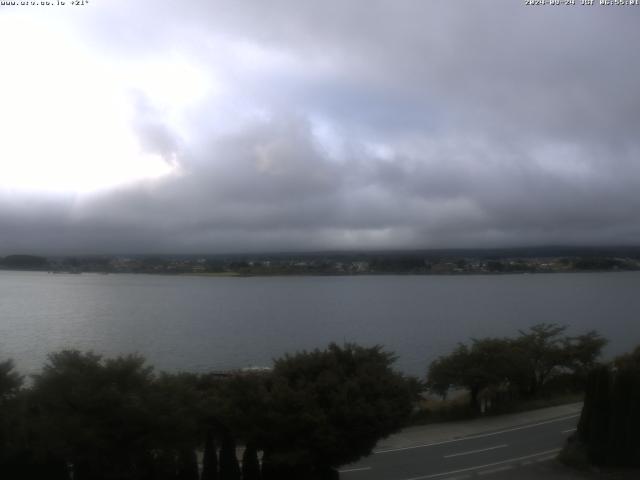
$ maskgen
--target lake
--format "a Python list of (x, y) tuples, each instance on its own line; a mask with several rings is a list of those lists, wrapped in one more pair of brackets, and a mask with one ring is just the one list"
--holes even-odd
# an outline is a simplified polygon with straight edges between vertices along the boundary
[(606, 273), (449, 276), (252, 277), (213, 277), (118, 274), (58, 274), (0, 271), (0, 359), (13, 358), (22, 373), (37, 373), (49, 352), (64, 348), (77, 348), (110, 355), (139, 352), (159, 369), (202, 371), (271, 365), (272, 359), (285, 353), (325, 346), (330, 342), (355, 342), (365, 345), (381, 344), (398, 355), (397, 368), (409, 374), (424, 375), (428, 362), (471, 337), (512, 335), (538, 322), (554, 322), (569, 325), (569, 333), (576, 334), (595, 328), (610, 340), (606, 355), (618, 354), (640, 344), (640, 272)]

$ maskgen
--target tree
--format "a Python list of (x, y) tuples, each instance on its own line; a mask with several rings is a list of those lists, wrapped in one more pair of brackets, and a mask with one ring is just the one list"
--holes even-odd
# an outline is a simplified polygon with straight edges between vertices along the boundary
[(515, 346), (520, 352), (522, 358), (526, 359), (526, 370), (524, 378), (524, 382), (521, 386), (521, 392), (528, 396), (535, 396), (548, 380), (560, 367), (567, 366), (568, 356), (563, 346), (563, 339), (559, 336), (566, 331), (567, 327), (554, 324), (541, 323), (530, 327), (528, 331), (519, 331), (520, 337), (516, 339)]
[(640, 414), (637, 407), (640, 403), (640, 346), (634, 352), (619, 357), (610, 365), (599, 365), (589, 373), (584, 404), (577, 432), (578, 437), (590, 461), (597, 465), (636, 467), (640, 466), (640, 438), (638, 434), (640, 427)]
[(23, 378), (14, 369), (14, 365), (11, 359), (0, 363), (0, 468), (5, 476), (12, 478), (17, 478), (22, 467), (16, 464), (22, 454), (21, 445), (24, 434), (24, 422), (21, 399), (18, 397), (22, 388)]
[(201, 477), (201, 480), (218, 480), (218, 463), (216, 441), (213, 433), (210, 428), (206, 434), (205, 446), (203, 456), (203, 465)]
[(246, 444), (252, 443), (256, 445), (265, 443), (264, 433), (271, 427), (267, 424), (269, 404), (271, 372), (256, 372), (230, 376), (216, 381), (208, 393), (203, 408), (206, 413), (210, 427), (221, 435), (227, 432), (233, 432), (234, 437), (240, 442)]
[(570, 371), (575, 381), (581, 389), (585, 389), (586, 380), (588, 373), (597, 365), (597, 361), (601, 354), (602, 350), (608, 341), (593, 329), (585, 334), (573, 337), (567, 337), (563, 339), (562, 344), (563, 353), (565, 357), (561, 362), (562, 366)]
[(0, 408), (4, 402), (12, 398), (17, 394), (23, 383), (23, 377), (14, 371), (14, 365), (12, 360), (7, 360), (3, 362), (0, 362)]
[(199, 480), (197, 458), (195, 450), (188, 448), (183, 448), (179, 451), (178, 458), (177, 480)]
[[(377, 441), (402, 427), (409, 416), (417, 393), (413, 389), (414, 384), (390, 368), (395, 357), (378, 346), (366, 349), (349, 343), (341, 347), (332, 343), (327, 349), (301, 353), (276, 360), (269, 387), (268, 427), (265, 431), (262, 445), (266, 470), (278, 471), (278, 478), (310, 478), (314, 475), (333, 476), (332, 469), (370, 454)], [(270, 475), (263, 470), (264, 479)]]
[(128, 472), (144, 468), (147, 454), (156, 445), (154, 428), (155, 418), (149, 410), (149, 394), (153, 377), (151, 367), (147, 367), (141, 357), (131, 356), (103, 361), (101, 357), (92, 353), (81, 353), (77, 351), (64, 351), (51, 355), (41, 374), (34, 377), (32, 396), (33, 426), (37, 431), (41, 442), (36, 446), (42, 453), (73, 464), (75, 479), (81, 480), (85, 479), (118, 478)]
[(427, 376), (427, 387), (433, 393), (439, 395), (445, 399), (452, 387), (461, 386), (468, 388), (462, 376), (468, 370), (470, 362), (469, 348), (463, 344), (459, 344), (457, 348), (450, 354), (445, 356), (440, 356), (429, 365)]
[(632, 352), (618, 356), (614, 361), (614, 366), (618, 369), (622, 369), (627, 368), (632, 369), (636, 369), (640, 370), (640, 346), (637, 346)]
[(609, 366), (600, 366), (592, 371), (588, 378), (587, 387), (583, 409), (577, 430), (579, 436), (588, 447), (588, 456), (594, 461), (601, 464), (605, 461), (608, 449), (607, 444), (608, 440), (609, 420), (611, 405), (610, 399), (611, 381), (611, 372)]
[[(241, 474), (236, 454), (236, 441), (245, 446), (242, 474), (245, 480), (302, 478), (313, 480), (337, 478), (336, 467), (370, 453), (377, 440), (399, 429), (410, 415), (418, 391), (416, 382), (391, 370), (394, 357), (379, 347), (365, 348), (352, 345), (331, 345), (328, 349), (300, 353), (277, 360), (273, 371), (260, 374), (235, 374), (224, 377), (183, 373), (156, 375), (140, 356), (130, 356), (108, 359), (92, 353), (69, 350), (51, 354), (30, 388), (20, 390), (21, 378), (15, 374), (11, 363), (0, 363), (0, 468), (4, 478), (49, 478), (53, 480), (195, 480), (199, 477), (195, 450), (205, 446), (202, 480), (240, 480)], [(16, 418), (23, 423), (16, 427), (3, 421)], [(217, 459), (216, 439), (223, 444)], [(262, 450), (262, 471), (257, 457)], [(15, 446), (5, 442), (10, 437)]]
[(240, 480), (241, 474), (236, 454), (236, 443), (230, 431), (224, 431), (222, 438), (222, 443), (220, 453), (220, 480)]
[(242, 480), (261, 480), (260, 470), (260, 466), (258, 458), (256, 445), (252, 443), (248, 443), (245, 448), (243, 455), (242, 466)]
[(517, 379), (522, 361), (512, 343), (509, 339), (496, 338), (472, 339), (471, 346), (461, 344), (449, 355), (440, 357), (431, 363), (427, 376), (427, 385), (432, 392), (445, 396), (451, 387), (465, 388), (470, 392), (470, 407), (476, 411), (480, 410), (479, 396), (482, 390), (492, 388), (496, 390), (503, 386), (508, 386)]
[(430, 364), (427, 376), (427, 385), (430, 391), (444, 397), (452, 387), (468, 389), (470, 396), (470, 405), (474, 410), (480, 411), (480, 392), (506, 392), (510, 398), (518, 394), (530, 397), (538, 395), (543, 387), (547, 386), (549, 380), (562, 374), (569, 376), (571, 381), (558, 384), (575, 389), (583, 389), (586, 381), (586, 373), (595, 366), (606, 341), (595, 330), (575, 337), (561, 336), (567, 327), (544, 323), (532, 326), (528, 331), (521, 331), (517, 338), (494, 338), (472, 339), (470, 345), (459, 344), (453, 352), (438, 358)]
[(9, 255), (2, 260), (2, 265), (7, 268), (12, 269), (40, 269), (45, 268), (48, 264), (47, 259), (43, 257), (36, 256), (30, 255)]
[(194, 450), (200, 445), (205, 438), (205, 430), (201, 422), (202, 413), (201, 400), (202, 394), (199, 390), (199, 376), (191, 373), (184, 373), (170, 374), (163, 372), (154, 379), (149, 388), (149, 393), (146, 400), (146, 407), (153, 420), (152, 431), (154, 445), (173, 452), (178, 455), (182, 452)]

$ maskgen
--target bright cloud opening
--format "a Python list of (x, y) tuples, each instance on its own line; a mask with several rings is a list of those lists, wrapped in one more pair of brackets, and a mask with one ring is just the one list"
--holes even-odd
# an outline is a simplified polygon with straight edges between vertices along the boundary
[[(2, 136), (0, 147), (0, 188), (18, 191), (89, 192), (139, 180), (163, 176), (174, 172), (175, 163), (156, 152), (145, 152), (133, 127), (135, 113), (132, 108), (130, 93), (132, 89), (142, 92), (166, 117), (162, 121), (179, 124), (184, 110), (209, 92), (212, 84), (196, 67), (173, 54), (163, 61), (156, 60), (133, 65), (117, 64), (97, 59), (62, 33), (30, 19), (8, 16), (0, 19), (0, 52), (3, 59), (3, 87), (0, 91), (0, 129)], [(20, 49), (11, 48), (19, 43)]]

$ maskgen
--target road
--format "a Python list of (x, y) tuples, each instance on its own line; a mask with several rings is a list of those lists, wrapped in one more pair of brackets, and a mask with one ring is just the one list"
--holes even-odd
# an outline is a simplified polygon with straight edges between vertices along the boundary
[[(525, 474), (526, 470), (532, 466), (553, 460), (569, 435), (575, 430), (579, 414), (572, 414), (528, 424), (514, 426), (453, 439), (396, 448), (381, 449), (357, 463), (344, 467), (341, 471), (341, 480), (459, 480), (475, 478), (537, 478)], [(522, 473), (516, 474), (516, 469), (522, 469)]]

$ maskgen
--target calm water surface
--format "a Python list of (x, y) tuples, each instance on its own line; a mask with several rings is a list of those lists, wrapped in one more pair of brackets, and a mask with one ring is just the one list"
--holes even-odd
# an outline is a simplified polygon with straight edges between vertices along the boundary
[(405, 372), (422, 375), (429, 361), (471, 337), (510, 335), (537, 322), (555, 322), (569, 325), (572, 334), (596, 328), (610, 340), (607, 355), (621, 353), (640, 343), (640, 272), (612, 273), (472, 276), (263, 277), (239, 278), (136, 275), (75, 275), (0, 271), (0, 359), (12, 357), (23, 374), (37, 372), (49, 352), (63, 348), (89, 349), (109, 355), (139, 352), (159, 369), (202, 371), (271, 364), (272, 359), (285, 353), (325, 346), (329, 342), (353, 341), (366, 345), (382, 344), (399, 355), (397, 367)]

